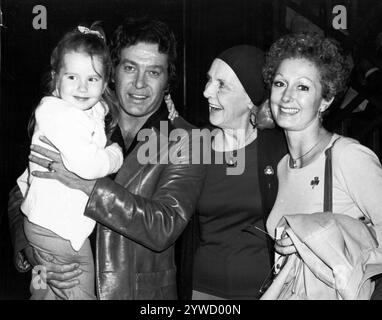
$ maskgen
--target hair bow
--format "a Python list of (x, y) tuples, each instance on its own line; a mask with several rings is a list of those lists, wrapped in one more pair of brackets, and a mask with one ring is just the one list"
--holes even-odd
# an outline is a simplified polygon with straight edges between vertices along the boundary
[(82, 26), (78, 26), (77, 28), (81, 33), (86, 34), (93, 34), (104, 40), (104, 38), (102, 34), (98, 31), (94, 30), (90, 30), (89, 28)]

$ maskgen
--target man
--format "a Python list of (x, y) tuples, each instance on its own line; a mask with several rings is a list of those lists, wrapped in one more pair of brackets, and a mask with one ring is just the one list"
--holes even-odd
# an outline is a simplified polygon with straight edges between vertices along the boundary
[[(96, 258), (96, 274), (97, 294), (100, 299), (176, 299), (176, 269), (174, 259), (174, 243), (186, 226), (194, 211), (202, 186), (205, 173), (202, 165), (191, 165), (188, 137), (182, 135), (176, 143), (170, 141), (165, 151), (154, 155), (156, 159), (170, 158), (181, 153), (180, 161), (166, 164), (162, 162), (144, 163), (139, 158), (139, 149), (143, 143), (137, 140), (137, 134), (144, 129), (150, 129), (154, 134), (159, 134), (161, 120), (173, 128), (167, 118), (167, 108), (162, 106), (164, 95), (175, 75), (176, 44), (174, 35), (164, 23), (144, 18), (136, 20), (127, 20), (115, 30), (110, 46), (114, 70), (113, 79), (117, 101), (117, 107), (111, 110), (117, 125), (109, 139), (113, 142), (118, 142), (123, 148), (125, 160), (114, 181), (108, 177), (92, 181), (81, 179), (65, 169), (58, 153), (36, 146), (31, 149), (52, 160), (38, 158), (32, 156), (31, 160), (51, 170), (50, 172), (35, 172), (37, 177), (57, 179), (68, 186), (79, 189), (89, 195), (89, 200), (84, 214), (97, 221)], [(19, 209), (22, 200), (20, 191), (16, 188), (10, 193), (9, 208), (10, 225), (16, 256), (16, 264), (19, 270), (26, 270), (30, 268), (28, 259), (32, 265), (38, 263), (46, 266), (48, 283), (52, 286), (60, 288), (69, 288), (77, 284), (76, 276), (81, 272), (76, 265), (56, 265), (54, 258), (30, 248), (22, 232), (22, 216)]]

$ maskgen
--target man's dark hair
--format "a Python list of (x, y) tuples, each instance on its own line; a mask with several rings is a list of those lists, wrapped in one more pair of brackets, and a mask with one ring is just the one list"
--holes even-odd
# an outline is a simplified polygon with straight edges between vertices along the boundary
[(174, 34), (167, 24), (161, 21), (155, 19), (151, 19), (147, 17), (143, 17), (139, 18), (127, 18), (114, 32), (112, 36), (110, 46), (109, 46), (114, 69), (120, 63), (121, 51), (125, 48), (138, 43), (143, 42), (153, 44), (158, 44), (158, 48), (159, 52), (168, 56), (168, 73), (169, 77), (168, 82), (171, 87), (174, 83), (176, 78), (176, 67), (175, 65), (177, 57), (176, 45), (176, 40)]

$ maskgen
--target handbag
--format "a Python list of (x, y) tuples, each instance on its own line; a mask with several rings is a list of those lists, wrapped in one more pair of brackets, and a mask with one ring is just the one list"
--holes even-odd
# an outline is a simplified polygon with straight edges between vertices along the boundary
[(382, 272), (382, 252), (366, 225), (357, 219), (344, 215), (332, 213), (333, 205), (332, 149), (338, 138), (325, 152), (324, 195), (323, 211), (310, 214), (298, 214), (283, 216), (288, 227), (286, 232), (295, 245), (297, 253), (287, 256), (284, 265), (270, 286), (260, 299), (265, 300), (300, 300), (321, 299), (330, 300), (353, 299), (369, 299), (374, 289), (374, 283), (369, 279), (374, 275)]

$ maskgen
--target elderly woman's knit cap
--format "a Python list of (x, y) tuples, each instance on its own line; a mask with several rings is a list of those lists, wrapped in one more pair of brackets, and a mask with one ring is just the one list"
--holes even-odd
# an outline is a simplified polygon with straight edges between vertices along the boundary
[(216, 57), (227, 63), (235, 73), (240, 81), (251, 100), (254, 105), (260, 105), (263, 101), (265, 97), (265, 91), (262, 70), (265, 60), (263, 51), (253, 46), (247, 45), (239, 45), (226, 50)]

